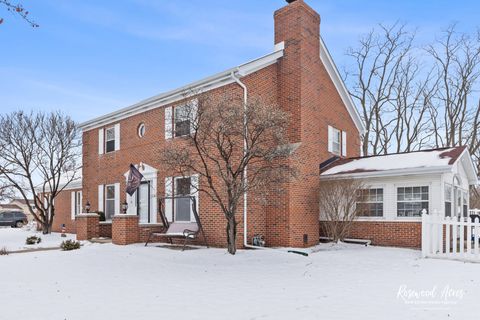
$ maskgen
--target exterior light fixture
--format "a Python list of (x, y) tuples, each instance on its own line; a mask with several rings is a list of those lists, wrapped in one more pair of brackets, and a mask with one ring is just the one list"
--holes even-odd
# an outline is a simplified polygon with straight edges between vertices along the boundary
[(88, 200), (85, 206), (85, 209), (86, 213), (89, 213), (91, 208), (91, 205), (89, 201)]

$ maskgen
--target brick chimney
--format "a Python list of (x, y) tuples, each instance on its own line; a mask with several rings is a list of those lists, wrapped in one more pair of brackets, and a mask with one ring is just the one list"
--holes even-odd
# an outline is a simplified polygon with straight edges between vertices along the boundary
[(302, 129), (301, 112), (302, 106), (307, 102), (306, 98), (309, 88), (308, 83), (312, 81), (313, 77), (318, 77), (318, 72), (321, 64), (319, 52), (320, 48), (320, 17), (318, 13), (309, 6), (302, 0), (294, 0), (284, 7), (276, 11), (274, 15), (275, 25), (275, 44), (285, 41), (285, 55), (280, 63), (279, 74), (280, 105), (292, 114), (291, 123), (291, 127), (289, 131), (291, 142), (297, 142), (301, 140)]

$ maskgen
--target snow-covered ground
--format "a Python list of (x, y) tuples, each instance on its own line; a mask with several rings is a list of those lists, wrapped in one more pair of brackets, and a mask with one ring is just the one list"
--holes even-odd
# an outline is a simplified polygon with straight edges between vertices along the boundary
[[(0, 249), (4, 248), (8, 251), (16, 251), (32, 249), (37, 248), (44, 248), (59, 247), (62, 241), (69, 239), (75, 239), (75, 235), (67, 234), (67, 237), (61, 237), (61, 234), (57, 233), (53, 233), (48, 235), (44, 235), (40, 232), (31, 231), (26, 228), (19, 229), (7, 227), (0, 227)], [(25, 245), (26, 238), (35, 235), (41, 238), (41, 242), (39, 244), (29, 245)]]
[(72, 252), (50, 251), (0, 256), (1, 284), (0, 297), (1, 307), (0, 319), (68, 319), (318, 319), (474, 319), (478, 317), (480, 292), (479, 265), (450, 261), (420, 259), (419, 251), (354, 245), (322, 245), (307, 257), (276, 250), (259, 250), (239, 251), (236, 256), (230, 256), (222, 249), (201, 249), (182, 252), (153, 246), (146, 247), (142, 245), (116, 246), (109, 244), (90, 244)]

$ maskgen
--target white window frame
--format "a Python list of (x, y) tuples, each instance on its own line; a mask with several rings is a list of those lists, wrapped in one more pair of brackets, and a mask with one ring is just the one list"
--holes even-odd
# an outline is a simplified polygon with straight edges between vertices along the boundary
[(329, 125), (328, 128), (328, 151), (334, 155), (346, 157), (347, 155), (347, 134), (346, 132)]
[[(448, 183), (444, 183), (444, 208), (445, 216), (451, 216), (453, 211), (453, 185), (452, 185)], [(447, 214), (447, 202), (450, 209), (450, 211), (448, 215)], [(447, 192), (448, 188), (449, 190), (449, 195)]]
[[(373, 204), (382, 204), (382, 208), (381, 215), (364, 215), (358, 214), (358, 217), (365, 218), (383, 218), (385, 213), (385, 192), (383, 187), (369, 187), (371, 188), (366, 188), (359, 190), (359, 193), (364, 192), (368, 190), (370, 192), (375, 189), (375, 195), (376, 201), (369, 201), (371, 200), (365, 201), (357, 201), (356, 204), (368, 204), (366, 205)], [(378, 197), (378, 190), (381, 190), (382, 196), (381, 194), (381, 199), (379, 202)]]
[[(106, 220), (107, 221), (112, 221), (113, 216), (116, 214), (116, 200), (117, 196), (116, 191), (116, 185), (114, 184), (108, 184), (104, 186), (104, 212)], [(113, 213), (110, 218), (110, 220), (107, 216), (107, 210), (108, 206), (107, 205), (108, 201), (113, 201), (113, 205), (112, 203), (113, 209)], [(108, 198), (108, 188), (111, 188), (109, 187), (113, 188), (114, 195), (113, 198)]]
[[(105, 140), (104, 147), (105, 153), (111, 153), (115, 151), (116, 149), (116, 133), (115, 126), (111, 126), (113, 127), (107, 127), (105, 130)], [(114, 145), (113, 150), (110, 150), (110, 152), (107, 148), (108, 142), (112, 142), (113, 140)], [(109, 131), (112, 131), (113, 133), (113, 137), (109, 139), (108, 135)]]
[[(186, 116), (182, 115), (186, 118), (177, 119), (177, 112), (180, 113), (184, 108), (188, 108), (190, 106), (188, 105), (179, 105), (174, 107), (173, 112), (173, 134), (175, 138), (177, 138), (190, 135), (192, 132), (192, 126), (191, 121), (192, 121), (188, 114)], [(188, 129), (188, 133), (177, 135), (177, 120), (188, 121), (189, 124)]]
[[(395, 185), (395, 193), (396, 213), (396, 217), (399, 219), (417, 218), (419, 219), (421, 218), (421, 214), (416, 216), (417, 215), (407, 216), (400, 216), (399, 213), (399, 203), (411, 203), (418, 202), (427, 203), (427, 213), (431, 212), (430, 211), (431, 199), (432, 194), (431, 193), (431, 189), (432, 191), (431, 185), (427, 184), (416, 184), (414, 185)], [(402, 188), (417, 188), (418, 187), (420, 188), (426, 187), (427, 189), (428, 200), (400, 200), (398, 199), (399, 195), (399, 189)], [(423, 192), (421, 188), (420, 194), (424, 193)]]

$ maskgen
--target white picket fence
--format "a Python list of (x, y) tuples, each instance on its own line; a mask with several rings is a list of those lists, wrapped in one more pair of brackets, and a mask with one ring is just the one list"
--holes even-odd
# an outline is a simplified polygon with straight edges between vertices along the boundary
[(439, 214), (424, 214), (422, 216), (422, 257), (440, 258), (465, 261), (480, 262), (480, 219), (477, 217), (473, 223), (470, 217), (466, 218), (462, 217), (444, 217)]

